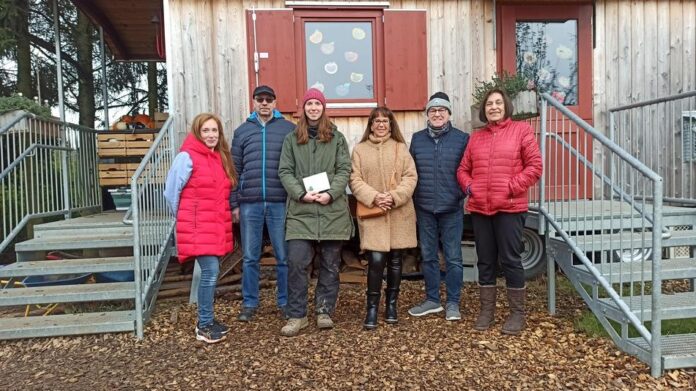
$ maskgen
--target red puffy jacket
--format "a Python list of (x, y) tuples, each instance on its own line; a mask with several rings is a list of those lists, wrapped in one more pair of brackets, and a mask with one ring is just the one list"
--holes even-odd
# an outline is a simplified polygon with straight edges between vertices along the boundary
[(484, 128), (473, 133), (457, 171), (457, 179), (465, 194), (469, 188), (469, 199), (466, 207), (468, 211), (485, 215), (493, 215), (499, 212), (513, 213), (526, 212), (528, 208), (527, 189), (538, 181), (542, 173), (542, 161), (540, 151), (532, 129), (526, 122), (513, 121), (508, 118), (497, 124), (489, 124)]
[(183, 263), (201, 255), (222, 256), (232, 251), (233, 247), (232, 218), (229, 200), (231, 188), (231, 184), (223, 167), (220, 155), (208, 148), (190, 133), (182, 145), (181, 151), (189, 154), (192, 160), (193, 166), (191, 176), (181, 193), (179, 207), (176, 220), (177, 246), (179, 261)]

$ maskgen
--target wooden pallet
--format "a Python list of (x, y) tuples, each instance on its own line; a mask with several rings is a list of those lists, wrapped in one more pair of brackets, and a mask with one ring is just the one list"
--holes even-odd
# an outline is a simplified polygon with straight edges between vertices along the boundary
[(100, 186), (126, 186), (130, 184), (130, 179), (139, 165), (139, 163), (98, 163)]

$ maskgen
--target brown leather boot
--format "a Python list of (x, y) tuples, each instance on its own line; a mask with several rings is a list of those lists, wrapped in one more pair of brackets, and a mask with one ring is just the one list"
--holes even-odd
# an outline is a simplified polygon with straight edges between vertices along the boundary
[(480, 331), (485, 331), (495, 322), (494, 318), (496, 302), (496, 295), (497, 289), (495, 285), (479, 287), (480, 297), (480, 311), (474, 325), (474, 329)]
[(510, 313), (502, 329), (502, 333), (510, 335), (519, 335), (525, 325), (525, 306), (526, 288), (507, 288), (507, 296), (510, 309)]

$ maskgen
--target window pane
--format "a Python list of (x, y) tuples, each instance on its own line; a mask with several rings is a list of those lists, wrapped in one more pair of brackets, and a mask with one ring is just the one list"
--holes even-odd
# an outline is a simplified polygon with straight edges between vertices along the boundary
[(374, 99), (374, 89), (372, 24), (368, 22), (305, 22), (305, 44), (306, 52), (307, 88), (313, 87), (323, 91), (327, 99)]
[(566, 105), (578, 105), (577, 20), (569, 20), (564, 22), (516, 22), (516, 50), (517, 72), (525, 75), (528, 79), (533, 80), (540, 92), (548, 92), (559, 101)]

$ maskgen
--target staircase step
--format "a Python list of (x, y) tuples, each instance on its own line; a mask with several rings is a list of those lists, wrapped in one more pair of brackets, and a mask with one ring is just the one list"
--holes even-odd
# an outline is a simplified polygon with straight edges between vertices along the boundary
[(56, 229), (44, 230), (34, 230), (34, 239), (68, 238), (78, 236), (103, 236), (107, 237), (122, 236), (132, 236), (133, 230), (133, 226), (122, 225), (118, 227), (82, 227), (68, 228), (61, 230)]
[[(618, 262), (599, 264), (594, 266), (611, 282), (626, 281), (650, 281), (652, 278), (652, 261), (646, 261), (644, 262)], [(675, 259), (667, 259), (661, 260), (661, 276), (662, 280), (696, 278), (696, 258), (677, 258)], [(583, 273), (589, 273), (586, 266), (581, 264), (572, 266)]]
[[(642, 233), (622, 232), (611, 234), (607, 233), (599, 235), (583, 235), (571, 237), (582, 251), (588, 252), (612, 250), (624, 249), (625, 250), (640, 248), (647, 248), (652, 246), (652, 232)], [(692, 230), (686, 230), (684, 231), (672, 231), (671, 237), (662, 240), (662, 247), (687, 246), (696, 244), (696, 231)], [(563, 240), (555, 238), (551, 240)]]
[(26, 262), (16, 262), (0, 268), (0, 278), (46, 275), (93, 273), (101, 272), (134, 270), (134, 261), (133, 257), (109, 257), (107, 258), (92, 258), (61, 260), (30, 261)]
[(126, 211), (108, 211), (92, 215), (64, 220), (60, 220), (33, 226), (35, 231), (46, 231), (55, 230), (59, 231), (71, 229), (117, 228), (126, 226), (122, 221)]
[(0, 340), (40, 337), (104, 333), (113, 332), (134, 331), (134, 323), (135, 315), (134, 311), (116, 311), (112, 312), (87, 313), (13, 318), (0, 319)]
[(135, 298), (135, 286), (134, 282), (119, 282), (117, 283), (67, 285), (19, 288), (13, 288), (0, 290), (0, 306), (22, 305), (33, 304), (76, 302), (128, 299)]
[(42, 251), (59, 250), (92, 249), (127, 247), (133, 247), (133, 235), (119, 235), (115, 236), (73, 236), (45, 238), (37, 238), (15, 244), (15, 251), (19, 252)]
[[(676, 335), (667, 335), (661, 337), (662, 353), (663, 369), (668, 370), (680, 368), (691, 368), (696, 367), (696, 334), (680, 334)], [(642, 338), (631, 338), (627, 341), (643, 351), (649, 352), (651, 348), (649, 344)]]
[[(673, 319), (696, 318), (696, 293), (692, 292), (670, 294), (661, 294), (660, 307), (662, 311), (662, 319)], [(652, 304), (652, 299), (650, 295), (638, 295), (634, 296), (623, 296), (623, 300), (638, 317), (645, 321), (649, 321), (651, 316)], [(613, 300), (608, 297), (598, 300), (606, 306), (618, 310)]]

